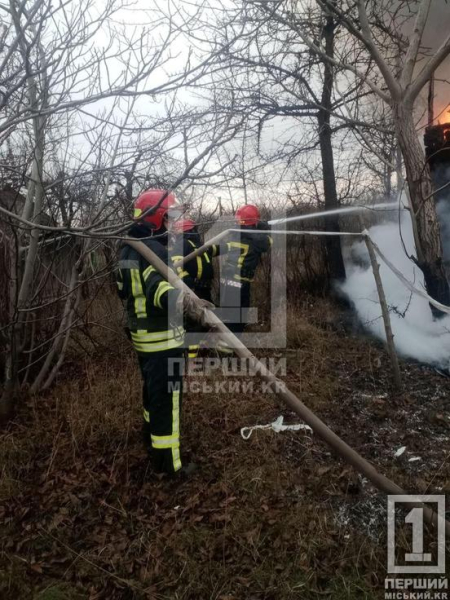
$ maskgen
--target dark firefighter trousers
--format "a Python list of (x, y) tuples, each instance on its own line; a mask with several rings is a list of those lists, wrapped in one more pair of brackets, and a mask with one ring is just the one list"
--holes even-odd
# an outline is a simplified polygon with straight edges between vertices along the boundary
[(143, 430), (144, 442), (151, 455), (153, 465), (156, 471), (172, 474), (182, 468), (180, 449), (180, 422), (183, 386), (182, 381), (184, 354), (182, 348), (168, 351), (147, 353), (148, 355), (138, 355), (139, 363), (143, 379), (143, 403), (144, 415)]

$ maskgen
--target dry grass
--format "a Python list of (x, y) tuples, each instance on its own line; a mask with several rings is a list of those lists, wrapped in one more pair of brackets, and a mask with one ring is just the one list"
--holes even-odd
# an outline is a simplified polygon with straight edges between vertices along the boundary
[[(1, 552), (0, 563), (0, 598), (52, 600), (137, 599), (218, 600), (365, 599), (382, 598), (385, 569), (385, 524), (371, 525), (369, 531), (356, 507), (364, 505), (366, 512), (376, 508), (377, 497), (348, 467), (332, 457), (325, 446), (313, 436), (291, 432), (277, 435), (269, 431), (256, 432), (245, 442), (238, 433), (242, 426), (271, 422), (280, 414), (297, 421), (274, 397), (258, 392), (221, 394), (187, 393), (184, 402), (183, 438), (184, 450), (200, 464), (200, 471), (188, 482), (178, 483), (154, 475), (140, 444), (140, 383), (138, 369), (129, 345), (118, 340), (111, 353), (69, 365), (50, 394), (30, 400), (0, 439), (2, 478), (0, 489)], [(376, 346), (336, 331), (336, 315), (330, 303), (309, 301), (289, 317), (288, 382), (293, 391), (363, 453), (371, 452), (369, 433), (385, 426), (374, 405), (360, 406), (356, 392), (375, 393), (388, 385), (385, 354)], [(400, 478), (411, 490), (412, 478), (407, 466), (393, 465), (388, 454), (377, 456), (385, 473)], [(428, 475), (437, 486), (449, 476), (446, 468)], [(399, 413), (409, 405), (399, 404)]]

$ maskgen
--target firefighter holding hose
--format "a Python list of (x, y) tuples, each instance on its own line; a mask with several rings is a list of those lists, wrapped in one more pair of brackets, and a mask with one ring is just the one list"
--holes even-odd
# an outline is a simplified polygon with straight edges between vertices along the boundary
[[(220, 277), (220, 304), (222, 317), (229, 329), (238, 335), (243, 332), (249, 320), (248, 310), (250, 306), (251, 284), (253, 283), (256, 270), (261, 260), (262, 255), (269, 250), (272, 244), (272, 237), (267, 232), (256, 233), (257, 231), (271, 229), (267, 222), (261, 221), (260, 211), (255, 205), (247, 204), (238, 209), (235, 214), (238, 231), (230, 232), (230, 238), (220, 246), (220, 254), (226, 254)], [(218, 349), (225, 353), (232, 353), (231, 349), (222, 346)]]
[[(117, 273), (117, 285), (120, 298), (125, 301), (129, 332), (134, 348), (137, 353), (143, 381), (143, 433), (145, 445), (150, 454), (155, 471), (170, 474), (184, 473), (189, 476), (195, 469), (193, 462), (184, 467), (180, 451), (180, 421), (183, 386), (182, 381), (184, 346), (183, 311), (194, 308), (190, 299), (171, 286), (134, 248), (125, 243), (121, 247)], [(167, 246), (169, 221), (180, 218), (181, 214), (174, 195), (163, 190), (152, 189), (140, 194), (134, 205), (134, 214), (136, 221), (128, 232), (129, 236), (145, 243), (166, 265), (169, 261)]]
[[(177, 274), (195, 293), (198, 297), (211, 303), (211, 290), (214, 274), (212, 259), (217, 253), (217, 247), (213, 247), (177, 269)], [(173, 222), (171, 229), (172, 239), (170, 251), (170, 256), (172, 263), (176, 263), (200, 247), (203, 243), (195, 221), (189, 218), (184, 218)], [(188, 318), (186, 328), (193, 338), (188, 348), (188, 357), (193, 359), (197, 357), (204, 328)]]

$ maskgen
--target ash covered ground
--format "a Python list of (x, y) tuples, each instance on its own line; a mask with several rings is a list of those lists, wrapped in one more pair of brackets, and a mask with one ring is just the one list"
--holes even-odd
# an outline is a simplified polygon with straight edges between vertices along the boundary
[[(242, 427), (273, 422), (281, 414), (289, 424), (300, 420), (270, 393), (224, 394), (188, 393), (184, 399), (183, 442), (186, 453), (201, 466), (192, 479), (180, 484), (154, 474), (143, 451), (140, 436), (140, 380), (131, 350), (125, 341), (107, 355), (68, 364), (51, 394), (29, 400), (1, 437), (0, 521), (1, 525), (0, 598), (79, 599), (167, 599), (266, 600), (383, 597), (386, 572), (386, 497), (341, 460), (315, 435), (305, 432), (259, 430), (246, 441), (239, 435)], [(380, 343), (345, 331), (331, 305), (321, 304), (312, 312), (309, 304), (298, 311), (286, 350), (288, 386), (334, 430), (384, 474), (411, 493), (447, 493), (450, 485), (450, 380), (430, 367), (402, 360), (403, 393), (393, 391), (388, 357)]]

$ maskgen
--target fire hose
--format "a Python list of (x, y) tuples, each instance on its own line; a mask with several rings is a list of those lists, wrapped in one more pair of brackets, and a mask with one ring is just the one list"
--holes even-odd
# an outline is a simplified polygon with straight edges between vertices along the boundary
[[(208, 325), (212, 331), (218, 332), (223, 341), (232, 348), (240, 358), (248, 360), (253, 371), (269, 384), (269, 388), (281, 399), (331, 448), (343, 459), (369, 480), (378, 489), (386, 494), (403, 495), (407, 494), (402, 488), (376, 470), (374, 466), (365, 459), (336, 434), (320, 419), (292, 392), (286, 387), (285, 383), (268, 370), (264, 364), (256, 358), (253, 354), (225, 325), (214, 312), (206, 308), (202, 308), (203, 314), (202, 321)], [(143, 242), (127, 239), (126, 243), (138, 252), (176, 289), (189, 296), (188, 309), (193, 304), (201, 305), (201, 301), (189, 287), (147, 246)], [(426, 505), (418, 501), (408, 503), (408, 507), (414, 506), (422, 508), (425, 520), (431, 525), (436, 526), (440, 517)], [(198, 321), (199, 310), (194, 310), (187, 313)], [(446, 532), (450, 535), (450, 523), (445, 521)]]
[[(261, 234), (260, 233), (291, 235), (312, 235), (329, 236), (354, 237), (364, 239), (370, 239), (375, 252), (386, 265), (402, 283), (408, 289), (413, 293), (427, 300), (427, 302), (442, 312), (450, 315), (450, 307), (446, 306), (429, 296), (425, 291), (418, 288), (403, 275), (383, 253), (377, 244), (370, 237), (369, 233), (366, 229), (360, 233), (348, 232), (303, 231), (279, 230), (257, 230), (253, 231), (249, 230), (245, 233)], [(217, 243), (223, 238), (231, 232), (239, 232), (242, 230), (234, 229), (227, 229), (209, 240), (204, 244), (174, 264), (174, 268), (180, 268), (188, 262), (207, 251), (211, 246)]]

